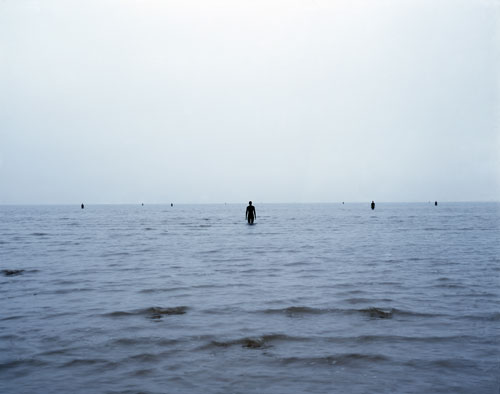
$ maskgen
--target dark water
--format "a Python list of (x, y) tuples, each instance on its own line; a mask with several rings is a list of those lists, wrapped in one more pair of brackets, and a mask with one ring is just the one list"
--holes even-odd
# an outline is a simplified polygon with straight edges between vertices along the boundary
[(0, 327), (0, 392), (5, 393), (402, 393), (499, 393), (500, 371), (500, 204), (434, 204), (378, 204), (374, 212), (367, 204), (257, 205), (257, 224), (249, 227), (244, 221), (245, 205), (89, 206), (0, 207)]

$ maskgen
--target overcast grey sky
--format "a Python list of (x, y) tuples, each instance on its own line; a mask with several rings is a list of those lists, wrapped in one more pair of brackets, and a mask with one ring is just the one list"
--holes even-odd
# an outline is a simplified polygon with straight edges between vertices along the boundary
[(259, 202), (410, 201), (499, 200), (500, 192), (500, 44), (500, 1), (471, 0), (251, 0), (82, 0), (0, 0), (0, 203), (97, 203), (244, 202), (250, 199)]

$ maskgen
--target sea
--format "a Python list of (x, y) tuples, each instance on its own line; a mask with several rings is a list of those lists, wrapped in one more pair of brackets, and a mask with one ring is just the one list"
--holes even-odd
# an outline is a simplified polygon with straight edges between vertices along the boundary
[(244, 204), (182, 205), (92, 205), (0, 206), (0, 393), (462, 393), (500, 393), (500, 203), (378, 203), (373, 211), (368, 203), (296, 204), (270, 204), (256, 201), (256, 224), (247, 225)]

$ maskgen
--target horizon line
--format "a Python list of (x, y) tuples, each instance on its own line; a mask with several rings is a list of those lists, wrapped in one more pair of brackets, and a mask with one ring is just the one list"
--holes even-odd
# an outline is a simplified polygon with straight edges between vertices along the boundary
[[(38, 203), (4, 203), (0, 202), (0, 206), (71, 206), (73, 205), (80, 206), (82, 203), (87, 206), (116, 205), (140, 206), (153, 205), (220, 205), (246, 205), (248, 202), (90, 202)], [(384, 204), (425, 204), (437, 202), (440, 203), (500, 203), (500, 200), (438, 200), (416, 201), (379, 201), (373, 200), (377, 203)], [(307, 202), (303, 201), (289, 202), (282, 202), (272, 201), (268, 202), (255, 200), (251, 200), (256, 204), (332, 204), (338, 204), (342, 205), (349, 204), (369, 204), (372, 200), (361, 201), (315, 201)]]

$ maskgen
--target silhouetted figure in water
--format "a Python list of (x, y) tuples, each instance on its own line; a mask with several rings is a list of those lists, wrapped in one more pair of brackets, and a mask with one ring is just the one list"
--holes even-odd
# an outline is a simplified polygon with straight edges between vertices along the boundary
[(84, 204), (82, 202), (81, 207), (81, 209), (84, 209)]
[(434, 204), (436, 207), (438, 204), (436, 200)]
[(375, 208), (375, 204), (373, 200), (371, 203), (371, 209), (374, 210)]
[(248, 221), (248, 224), (253, 224), (256, 217), (256, 213), (255, 208), (252, 204), (252, 201), (249, 201), (249, 205), (246, 209), (246, 217)]
[(171, 203), (171, 207), (173, 207), (173, 203)]

